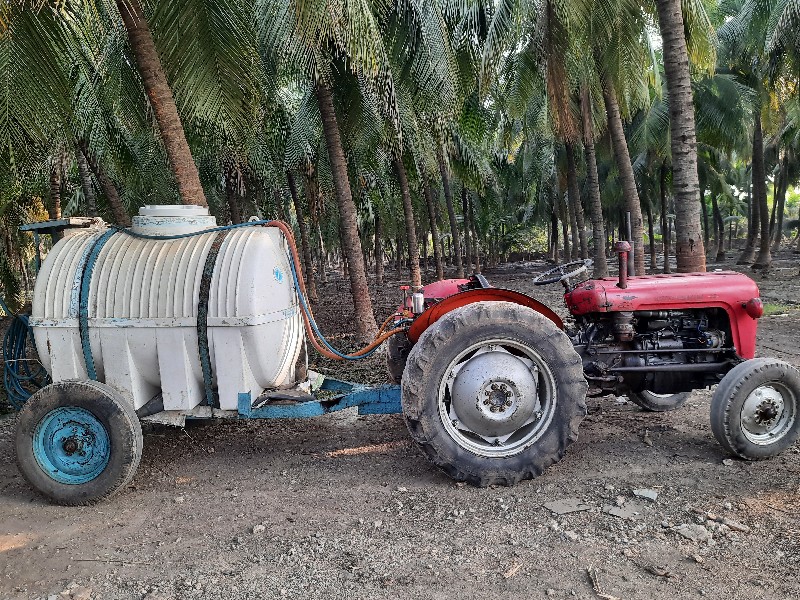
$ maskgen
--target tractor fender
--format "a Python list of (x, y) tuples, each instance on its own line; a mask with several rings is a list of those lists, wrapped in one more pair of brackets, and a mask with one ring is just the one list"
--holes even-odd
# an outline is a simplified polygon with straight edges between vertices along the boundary
[(532, 309), (553, 321), (560, 330), (564, 328), (563, 322), (558, 315), (544, 304), (524, 294), (517, 292), (500, 288), (487, 288), (470, 290), (452, 295), (430, 307), (416, 318), (406, 334), (411, 343), (416, 343), (424, 331), (444, 315), (453, 310), (478, 302), (497, 301), (512, 302)]

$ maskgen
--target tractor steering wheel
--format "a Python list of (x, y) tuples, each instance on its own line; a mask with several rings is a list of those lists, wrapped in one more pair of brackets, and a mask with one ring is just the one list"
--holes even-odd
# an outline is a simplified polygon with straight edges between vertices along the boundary
[(542, 273), (533, 280), (533, 284), (539, 286), (547, 285), (562, 281), (567, 280), (587, 270), (587, 263), (590, 261), (579, 260), (560, 265)]

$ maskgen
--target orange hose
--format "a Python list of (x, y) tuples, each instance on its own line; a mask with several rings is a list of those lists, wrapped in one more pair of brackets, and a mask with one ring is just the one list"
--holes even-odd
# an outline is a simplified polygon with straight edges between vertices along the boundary
[[(388, 317), (379, 330), (378, 335), (372, 342), (360, 350), (351, 354), (348, 354), (343, 358), (331, 352), (322, 346), (317, 339), (310, 322), (314, 317), (310, 304), (306, 302), (307, 311), (301, 310), (307, 335), (313, 346), (318, 352), (329, 359), (338, 360), (344, 360), (348, 358), (356, 358), (364, 355), (376, 348), (392, 336), (405, 331), (402, 327), (383, 333), (395, 315)], [(304, 297), (308, 297), (306, 290), (301, 263), (292, 229), (288, 224), (282, 221), (273, 221), (264, 226), (278, 228), (286, 238), (293, 260), (300, 290)]]
[(395, 317), (395, 315), (390, 315), (384, 322), (379, 329), (377, 335), (380, 336), (386, 329)]

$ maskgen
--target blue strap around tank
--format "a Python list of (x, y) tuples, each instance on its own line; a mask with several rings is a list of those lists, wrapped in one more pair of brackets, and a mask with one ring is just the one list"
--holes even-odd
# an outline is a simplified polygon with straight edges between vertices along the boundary
[(80, 339), (88, 377), (91, 380), (97, 380), (96, 368), (90, 344), (88, 319), (89, 293), (92, 275), (99, 255), (105, 244), (118, 232), (114, 229), (109, 229), (94, 241), (83, 268), (80, 287), (78, 310)]
[(210, 357), (208, 333), (208, 313), (211, 284), (216, 263), (221, 246), (230, 230), (226, 229), (217, 232), (205, 261), (202, 273), (198, 300), (197, 319), (196, 325), (197, 329), (199, 354), (203, 376), (206, 405), (215, 407), (215, 400), (213, 388), (213, 375)]

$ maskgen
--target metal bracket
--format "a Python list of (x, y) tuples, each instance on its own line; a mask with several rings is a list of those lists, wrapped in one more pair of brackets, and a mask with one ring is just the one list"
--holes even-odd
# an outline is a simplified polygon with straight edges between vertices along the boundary
[(19, 227), (19, 231), (30, 231), (39, 234), (51, 234), (60, 232), (66, 229), (83, 228), (88, 228), (102, 221), (95, 217), (70, 217), (61, 219), (24, 224)]
[(326, 378), (319, 391), (338, 392), (345, 392), (330, 399), (322, 400), (318, 399), (288, 404), (276, 404), (266, 403), (254, 409), (250, 391), (238, 394), (238, 413), (240, 418), (251, 419), (290, 418), (305, 418), (319, 416), (348, 408), (358, 407), (358, 415), (377, 414), (396, 414), (402, 411), (400, 397), (400, 385), (384, 385), (372, 387)]

